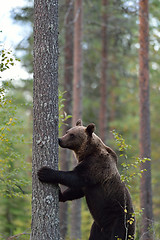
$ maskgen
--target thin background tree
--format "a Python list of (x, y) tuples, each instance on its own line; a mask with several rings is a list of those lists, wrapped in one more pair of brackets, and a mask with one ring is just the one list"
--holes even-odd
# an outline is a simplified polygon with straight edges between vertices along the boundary
[[(140, 158), (151, 158), (151, 154), (150, 131), (150, 112), (149, 89), (149, 56), (148, 58), (149, 52), (149, 34), (148, 0), (140, 0), (139, 3), (139, 25), (140, 23), (139, 34), (140, 47), (139, 54), (139, 79), (140, 101)], [(151, 161), (147, 161), (141, 164), (141, 170), (148, 170), (143, 172), (140, 185), (140, 198), (141, 208), (143, 209), (142, 222), (142, 239), (145, 240), (153, 239), (152, 232), (152, 223), (153, 219), (152, 206), (152, 199), (151, 176)]]
[(99, 133), (101, 138), (105, 143), (106, 138), (107, 122), (107, 88), (108, 86), (107, 81), (108, 83), (107, 74), (107, 47), (108, 43), (107, 30), (107, 14), (108, 0), (102, 0), (102, 18), (101, 37), (101, 41), (102, 46), (101, 53), (101, 69), (100, 88), (100, 103), (99, 122)]
[[(81, 118), (82, 118), (82, 64), (83, 66), (82, 59), (82, 29), (83, 9), (83, 0), (75, 0), (74, 5), (74, 44), (73, 67), (74, 65), (73, 72), (73, 111), (72, 122), (73, 126), (75, 125), (77, 120)], [(72, 202), (71, 217), (71, 238), (74, 239), (80, 239), (81, 237), (81, 199), (79, 199)]]
[(58, 208), (59, 204), (58, 197), (58, 189), (52, 185), (42, 183), (37, 179), (37, 170), (44, 165), (57, 169), (58, 167), (58, 0), (47, 1), (39, 0), (35, 0), (34, 3), (34, 84), (33, 97), (34, 95), (33, 104), (33, 142), (32, 187), (32, 227), (31, 240), (38, 240), (47, 239), (60, 240), (59, 231)]
[[(63, 82), (64, 88), (64, 98), (65, 98), (63, 111), (70, 115), (72, 114), (72, 90), (73, 70), (73, 0), (67, 0), (65, 4), (66, 13), (65, 16), (65, 36), (64, 57), (64, 84)], [(68, 202), (64, 202), (66, 203), (60, 203), (60, 230), (61, 236), (64, 240), (66, 237), (68, 225)], [(61, 170), (69, 170), (70, 161), (71, 157), (71, 151), (67, 149), (62, 149), (61, 147), (60, 158), (60, 164)], [(72, 122), (72, 120), (73, 119), (69, 118), (62, 128), (62, 135), (66, 134), (67, 129), (71, 128)], [(66, 188), (63, 186), (61, 186), (62, 190), (62, 191)]]

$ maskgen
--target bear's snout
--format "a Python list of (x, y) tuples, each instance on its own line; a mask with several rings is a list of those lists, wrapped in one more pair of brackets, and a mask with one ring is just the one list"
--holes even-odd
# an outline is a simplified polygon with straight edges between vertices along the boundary
[(58, 138), (58, 142), (61, 147), (61, 142), (62, 142), (61, 138)]
[(65, 148), (63, 141), (61, 138), (58, 138), (58, 142), (60, 147)]

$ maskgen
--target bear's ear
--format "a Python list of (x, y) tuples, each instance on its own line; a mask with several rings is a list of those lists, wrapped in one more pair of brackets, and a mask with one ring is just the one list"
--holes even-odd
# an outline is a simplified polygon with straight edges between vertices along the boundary
[(82, 126), (83, 124), (82, 125), (82, 121), (83, 120), (79, 119), (76, 124), (76, 126)]
[(95, 124), (93, 123), (92, 123), (88, 125), (86, 129), (87, 134), (91, 137), (93, 132), (94, 132), (95, 128)]

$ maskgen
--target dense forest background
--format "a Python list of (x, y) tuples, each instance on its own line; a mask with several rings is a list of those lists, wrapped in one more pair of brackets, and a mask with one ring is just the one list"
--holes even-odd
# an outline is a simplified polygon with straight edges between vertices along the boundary
[[(132, 168), (132, 164), (136, 162), (139, 155), (139, 82), (138, 78), (139, 64), (138, 54), (139, 48), (139, 33), (138, 2), (137, 0), (128, 1), (118, 0), (109, 1), (106, 8), (107, 16), (106, 34), (107, 38), (107, 66), (106, 70), (107, 78), (106, 103), (107, 101), (106, 124), (106, 144), (110, 146), (116, 151), (119, 156), (119, 160), (118, 164), (121, 174), (130, 176), (131, 180), (129, 182), (131, 192), (136, 213), (137, 225), (137, 239), (140, 239), (140, 235), (139, 224), (141, 216), (140, 199), (140, 179), (138, 165)], [(19, 239), (29, 239), (31, 220), (31, 173), (32, 139), (32, 91), (33, 79), (20, 79), (18, 82), (13, 80), (9, 81), (1, 78), (0, 97), (0, 193), (0, 239), (7, 239), (8, 236), (24, 233)], [(94, 1), (86, 0), (83, 3), (83, 26), (82, 49), (83, 54), (82, 95), (82, 117), (84, 126), (93, 121), (96, 125), (96, 132), (99, 136), (100, 131), (99, 122), (99, 110), (101, 106), (100, 100), (101, 96), (100, 86), (102, 49), (102, 36), (101, 32), (102, 24), (102, 5), (101, 1), (93, 0)], [(159, 172), (160, 164), (160, 151), (159, 147), (160, 123), (159, 105), (160, 97), (160, 82), (159, 80), (160, 70), (159, 66), (160, 62), (159, 50), (160, 46), (160, 34), (159, 30), (160, 20), (159, 10), (160, 4), (158, 0), (151, 0), (149, 6), (149, 36), (150, 34), (149, 47), (150, 99), (151, 148), (152, 182), (152, 193), (154, 220), (154, 239), (160, 239), (160, 191), (159, 184), (160, 176)], [(65, 94), (59, 96), (60, 104), (60, 114), (63, 114), (63, 104), (68, 101), (68, 96), (66, 91), (70, 91), (70, 97), (72, 89), (72, 78), (68, 85), (64, 85), (65, 66), (65, 53), (66, 55), (65, 41), (66, 23), (70, 33), (70, 42), (73, 46), (73, 26), (75, 19), (66, 22), (69, 15), (72, 15), (72, 5), (73, 1), (60, 1), (59, 6), (59, 90)], [(11, 15), (15, 22), (22, 26), (22, 30), (29, 26), (32, 33), (25, 38), (18, 45), (15, 50), (16, 56), (20, 56), (20, 60), (28, 73), (33, 73), (33, 59), (32, 55), (33, 45), (33, 1), (26, 1), (26, 6), (12, 10)], [(1, 42), (1, 72), (6, 71), (14, 65), (17, 59), (11, 52), (3, 49), (3, 42)], [(85, 201), (82, 201), (82, 219), (81, 223), (82, 235), (82, 239), (87, 239), (92, 219), (86, 207)], [(120, 140), (120, 136), (116, 138), (113, 129), (123, 137), (121, 144), (122, 150), (119, 144)], [(68, 225), (67, 237), (70, 238), (70, 219), (67, 219)], [(61, 135), (63, 130), (63, 126), (61, 124), (59, 134)], [(72, 114), (72, 106), (67, 114)], [(73, 63), (70, 67), (71, 72), (73, 72)], [(124, 167), (124, 163), (128, 164), (129, 168)], [(131, 173), (136, 173), (134, 179)], [(70, 206), (67, 211), (70, 213)]]

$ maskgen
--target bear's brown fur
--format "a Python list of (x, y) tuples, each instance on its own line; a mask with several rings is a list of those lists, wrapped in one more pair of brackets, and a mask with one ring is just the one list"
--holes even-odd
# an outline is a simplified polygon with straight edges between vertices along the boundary
[(92, 123), (86, 127), (82, 126), (81, 120), (79, 120), (76, 125), (76, 126), (67, 131), (65, 135), (61, 138), (59, 138), (59, 145), (63, 148), (67, 148), (73, 150), (78, 161), (78, 165), (71, 171), (66, 172), (62, 171), (57, 171), (44, 167), (38, 171), (39, 180), (46, 182), (63, 184), (69, 187), (64, 193), (60, 193), (60, 201), (64, 202), (68, 200), (73, 200), (85, 196), (90, 211), (94, 220), (90, 235), (89, 240), (111, 240), (120, 239), (124, 240), (129, 239), (134, 239), (135, 226), (135, 222), (133, 209), (130, 195), (128, 190), (125, 185), (121, 180), (117, 167), (117, 155), (110, 147), (106, 146), (98, 136), (94, 133), (95, 125)]

